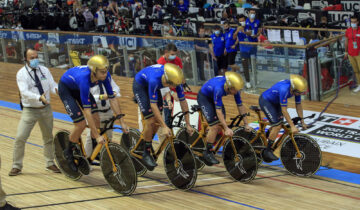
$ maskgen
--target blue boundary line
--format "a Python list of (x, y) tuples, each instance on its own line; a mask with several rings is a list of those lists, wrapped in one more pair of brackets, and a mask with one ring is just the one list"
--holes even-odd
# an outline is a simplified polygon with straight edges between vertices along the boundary
[[(352, 183), (360, 185), (360, 174), (353, 173), (340, 170), (336, 169), (333, 169), (325, 167), (320, 167), (320, 169), (329, 169), (327, 170), (318, 170), (317, 174), (316, 175), (333, 179)], [(0, 100), (0, 106), (12, 109), (19, 110), (20, 110), (20, 106), (18, 104), (10, 102)], [(71, 118), (66, 114), (56, 112), (52, 112), (54, 113), (54, 118), (61, 120), (72, 122)], [(283, 167), (283, 166), (280, 160), (269, 163), (264, 163), (262, 164), (279, 167)], [(41, 145), (35, 144), (28, 141), (27, 140), (27, 144), (42, 148), (44, 147)], [(0, 136), (1, 136), (14, 140), (15, 138), (2, 134), (0, 134)], [(113, 130), (116, 132), (122, 133), (122, 131), (120, 130)], [(157, 134), (154, 139), (154, 140), (158, 141)]]

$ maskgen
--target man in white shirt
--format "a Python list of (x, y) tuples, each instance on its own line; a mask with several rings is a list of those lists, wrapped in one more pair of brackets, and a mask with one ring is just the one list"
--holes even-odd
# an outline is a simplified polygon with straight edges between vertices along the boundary
[(105, 32), (106, 25), (105, 18), (105, 14), (103, 10), (101, 5), (100, 5), (96, 13), (95, 14), (94, 20), (97, 28), (98, 33), (99, 32)]
[[(110, 119), (110, 118), (114, 116), (113, 112), (111, 109), (110, 103), (108, 99), (108, 95), (106, 93), (103, 83), (99, 82), (99, 84), (94, 86), (90, 90), (90, 92), (93, 96), (97, 104), (100, 121), (100, 129), (102, 129), (103, 128), (105, 124), (103, 122)], [(89, 128), (88, 131), (85, 147), (85, 151), (88, 159), (90, 157), (93, 151), (93, 149), (97, 144), (96, 139), (92, 139), (91, 136), (91, 132)], [(119, 98), (121, 96), (120, 91), (120, 89), (114, 81), (115, 80), (111, 79), (111, 85), (113, 89), (115, 97), (115, 98)], [(106, 134), (110, 141), (111, 141), (112, 137), (112, 130), (107, 130)]]
[(23, 167), (23, 163), (25, 147), (25, 144), (34, 126), (38, 122), (41, 130), (44, 143), (44, 155), (46, 163), (46, 169), (55, 173), (61, 173), (54, 163), (54, 150), (52, 130), (53, 128), (53, 115), (50, 103), (50, 91), (55, 94), (58, 87), (53, 78), (49, 70), (45, 67), (39, 65), (38, 54), (34, 49), (27, 49), (24, 53), (26, 64), (17, 73), (17, 84), (20, 92), (21, 102), (20, 104), (23, 109), (14, 144), (13, 159), (13, 164), (9, 176), (15, 176), (20, 174)]

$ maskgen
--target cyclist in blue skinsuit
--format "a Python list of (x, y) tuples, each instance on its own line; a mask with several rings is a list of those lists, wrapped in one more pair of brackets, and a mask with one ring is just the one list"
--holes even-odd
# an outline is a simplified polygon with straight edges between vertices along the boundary
[[(109, 63), (107, 58), (101, 55), (96, 55), (89, 59), (87, 66), (82, 66), (74, 67), (66, 71), (61, 78), (58, 87), (59, 96), (63, 103), (67, 112), (72, 119), (74, 124), (74, 128), (70, 134), (69, 139), (71, 143), (78, 143), (82, 133), (86, 126), (85, 118), (91, 131), (92, 138), (95, 138), (98, 143), (104, 143), (105, 141), (103, 137), (99, 135), (97, 129), (100, 128), (100, 123), (99, 116), (97, 112), (97, 106), (94, 98), (90, 92), (90, 88), (96, 85), (100, 82), (104, 84), (110, 103), (112, 109), (116, 115), (120, 115), (121, 111), (118, 103), (114, 96), (113, 90), (110, 83), (111, 77), (108, 71)], [(73, 152), (75, 145), (70, 143), (68, 148), (64, 150), (64, 156), (67, 160), (70, 168), (74, 171), (78, 171), (78, 168), (74, 161)], [(128, 131), (127, 126), (122, 118), (119, 120), (124, 132)]]
[(289, 124), (293, 133), (300, 132), (293, 123), (287, 110), (288, 99), (295, 95), (296, 110), (298, 115), (301, 119), (302, 126), (305, 130), (308, 126), (304, 123), (303, 116), (303, 111), (301, 103), (301, 94), (307, 90), (307, 82), (301, 75), (290, 75), (290, 80), (283, 80), (277, 83), (267, 90), (263, 92), (259, 99), (259, 104), (261, 109), (265, 114), (269, 121), (271, 126), (269, 135), (267, 148), (263, 151), (263, 155), (264, 161), (269, 162), (279, 159), (275, 156), (271, 147), (277, 137), (282, 125), (284, 116)]
[[(210, 127), (208, 133), (206, 137), (207, 143), (207, 149), (203, 153), (204, 163), (210, 166), (214, 164), (218, 164), (219, 162), (215, 157), (212, 148), (215, 141), (216, 136), (223, 128), (226, 136), (233, 136), (233, 132), (227, 125), (225, 119), (225, 111), (224, 106), (222, 101), (222, 97), (229, 94), (234, 95), (234, 98), (237, 105), (239, 114), (243, 114), (246, 113), (246, 110), (242, 103), (240, 95), (240, 90), (243, 88), (244, 84), (243, 80), (239, 74), (235, 72), (226, 72), (224, 76), (219, 76), (211, 79), (203, 85), (201, 89), (198, 94), (197, 101), (201, 108), (202, 112), (206, 119)], [(250, 131), (251, 129), (248, 124), (247, 118), (245, 116), (244, 121), (245, 127), (247, 131)]]
[[(182, 85), (184, 81), (183, 71), (175, 64), (168, 63), (164, 65), (157, 64), (147, 67), (137, 73), (133, 82), (133, 93), (144, 118), (145, 122), (143, 133), (145, 142), (144, 152), (142, 157), (142, 161), (148, 170), (152, 171), (157, 165), (151, 154), (152, 142), (152, 138), (160, 126), (155, 124), (160, 122), (160, 125), (167, 136), (172, 135), (171, 129), (166, 125), (159, 111), (162, 109), (162, 101), (160, 89), (164, 87), (168, 87), (175, 88), (179, 99), (181, 108), (183, 112), (188, 112), (188, 105), (185, 99), (184, 91)], [(186, 114), (185, 117), (187, 132), (192, 135), (193, 129), (190, 124), (189, 114)]]

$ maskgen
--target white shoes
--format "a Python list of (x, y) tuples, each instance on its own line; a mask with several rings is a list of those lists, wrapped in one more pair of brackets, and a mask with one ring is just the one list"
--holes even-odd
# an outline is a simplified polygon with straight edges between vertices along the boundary
[(249, 89), (251, 88), (251, 86), (250, 82), (246, 82), (246, 88)]
[(359, 85), (352, 91), (355, 93), (359, 92), (360, 90), (360, 85)]

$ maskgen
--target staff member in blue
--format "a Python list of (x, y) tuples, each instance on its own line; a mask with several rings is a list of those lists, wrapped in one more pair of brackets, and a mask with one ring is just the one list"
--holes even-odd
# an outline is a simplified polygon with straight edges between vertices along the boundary
[[(250, 81), (250, 75), (249, 71), (250, 57), (251, 53), (250, 53), (253, 48), (254, 47), (250, 45), (240, 44), (240, 52), (242, 60), (242, 66), (243, 66), (246, 83), (246, 88), (251, 88)], [(242, 14), (238, 16), (239, 25), (235, 33), (234, 34), (234, 39), (236, 35), (237, 37), (237, 42), (249, 42), (249, 36), (245, 34), (245, 27), (246, 23), (245, 20), (245, 16)]]
[[(248, 41), (257, 43), (258, 42), (258, 38), (260, 35), (261, 30), (259, 30), (260, 26), (260, 22), (257, 18), (256, 20), (256, 11), (253, 9), (252, 8), (249, 12), (249, 17), (246, 19), (245, 24), (245, 33), (248, 37)], [(250, 50), (248, 54), (248, 56), (255, 56), (256, 58), (257, 50), (257, 46), (255, 45), (251, 46), (249, 46)], [(250, 83), (246, 86), (250, 88)]]
[(209, 41), (210, 54), (212, 55), (213, 61), (214, 59), (217, 63), (218, 71), (215, 71), (215, 76), (219, 75), (224, 75), (227, 69), (227, 60), (225, 54), (225, 37), (221, 30), (221, 28), (218, 24), (217, 26), (216, 24), (214, 32), (211, 36), (211, 41)]
[(290, 80), (284, 80), (280, 81), (264, 92), (262, 94), (259, 99), (259, 104), (261, 109), (265, 114), (271, 125), (267, 148), (263, 151), (263, 155), (264, 161), (269, 162), (279, 159), (273, 154), (273, 151), (271, 147), (274, 142), (275, 141), (283, 123), (284, 116), (290, 126), (293, 133), (298, 133), (299, 131), (293, 123), (287, 110), (288, 98), (295, 96), (296, 110), (298, 115), (301, 119), (302, 126), (305, 130), (308, 126), (304, 123), (303, 116), (303, 109), (301, 103), (301, 94), (307, 90), (307, 82), (301, 75), (290, 75)]
[[(219, 76), (211, 79), (203, 85), (199, 92), (197, 97), (197, 101), (201, 108), (202, 112), (208, 123), (210, 127), (208, 133), (206, 137), (207, 145), (207, 149), (203, 153), (204, 163), (210, 166), (214, 164), (218, 164), (219, 162), (215, 157), (213, 151), (213, 144), (215, 141), (216, 136), (223, 128), (226, 136), (233, 136), (233, 131), (227, 125), (225, 119), (225, 109), (222, 101), (222, 97), (229, 94), (234, 95), (235, 102), (236, 102), (239, 114), (243, 114), (246, 113), (246, 110), (242, 103), (240, 92), (244, 85), (243, 80), (239, 73), (233, 72), (226, 72), (224, 76)], [(246, 116), (243, 120), (246, 130), (250, 132), (251, 128), (248, 124)]]
[(236, 30), (234, 28), (230, 28), (230, 24), (227, 20), (224, 24), (224, 28), (225, 34), (224, 32), (225, 40), (225, 47), (227, 60), (228, 64), (234, 72), (238, 71), (239, 69), (239, 67), (235, 64), (235, 60), (238, 48), (237, 47), (237, 38), (235, 34)]
[[(73, 121), (74, 125), (74, 128), (70, 134), (69, 139), (71, 143), (78, 143), (82, 133), (86, 127), (85, 117), (91, 132), (92, 138), (95, 138), (98, 143), (104, 143), (105, 139), (99, 135), (97, 129), (100, 128), (100, 123), (96, 101), (90, 92), (90, 88), (95, 86), (101, 81), (104, 86), (109, 99), (110, 105), (115, 114), (118, 115), (121, 113), (118, 103), (114, 95), (113, 89), (111, 85), (111, 77), (108, 71), (109, 65), (108, 59), (101, 55), (95, 55), (89, 59), (86, 66), (82, 66), (74, 67), (66, 71), (61, 78), (59, 84), (59, 95), (64, 105), (67, 112)], [(70, 146), (64, 150), (64, 156), (67, 160), (70, 168), (74, 171), (78, 171), (78, 168), (74, 161), (73, 152), (75, 148), (74, 144), (69, 144)], [(120, 123), (124, 132), (128, 132), (127, 126), (122, 117)]]

